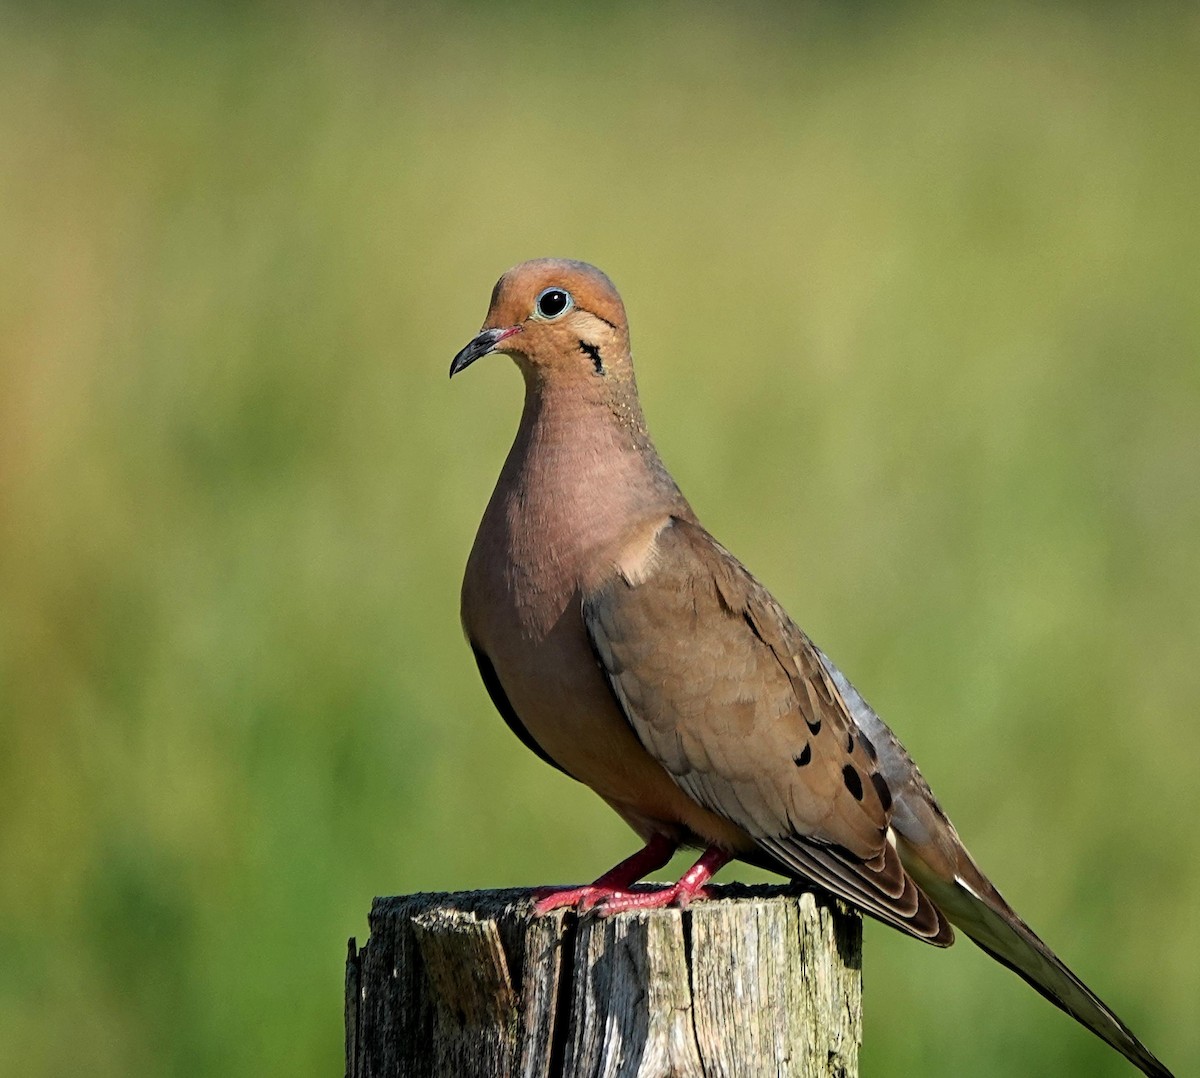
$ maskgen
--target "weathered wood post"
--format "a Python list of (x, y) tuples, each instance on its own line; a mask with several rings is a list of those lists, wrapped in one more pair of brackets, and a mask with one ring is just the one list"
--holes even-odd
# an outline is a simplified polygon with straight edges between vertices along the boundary
[(797, 887), (727, 885), (711, 888), (715, 897), (690, 907), (601, 917), (561, 911), (534, 918), (529, 891), (515, 890), (377, 898), (370, 915), (370, 939), (360, 951), (351, 939), (346, 980), (347, 1078), (592, 1078), (723, 1078), (856, 1076), (861, 1030), (861, 921), (841, 904)]

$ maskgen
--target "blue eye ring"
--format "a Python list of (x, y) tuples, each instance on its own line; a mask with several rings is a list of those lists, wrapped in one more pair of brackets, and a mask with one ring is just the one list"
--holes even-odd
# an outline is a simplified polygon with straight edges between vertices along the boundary
[(549, 320), (557, 319), (572, 309), (574, 305), (573, 297), (568, 291), (558, 286), (550, 286), (539, 293), (535, 301), (534, 315), (540, 319)]

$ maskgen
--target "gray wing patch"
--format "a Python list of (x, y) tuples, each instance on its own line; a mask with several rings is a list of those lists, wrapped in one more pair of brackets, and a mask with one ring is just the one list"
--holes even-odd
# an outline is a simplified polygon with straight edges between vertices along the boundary
[(948, 824), (948, 820), (918, 768), (896, 736), (844, 674), (839, 670), (822, 650), (814, 644), (817, 655), (844, 700), (854, 722), (876, 750), (878, 768), (893, 795), (892, 825), (899, 834), (918, 842), (928, 842), (932, 836), (928, 813), (930, 809), (943, 822)]

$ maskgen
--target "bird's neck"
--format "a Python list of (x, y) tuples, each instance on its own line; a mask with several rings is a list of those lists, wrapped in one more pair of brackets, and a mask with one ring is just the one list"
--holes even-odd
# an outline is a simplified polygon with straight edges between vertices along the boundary
[(484, 517), (473, 557), (501, 558), (510, 598), (523, 611), (522, 620), (552, 624), (583, 584), (583, 571), (617, 547), (632, 524), (658, 514), (692, 515), (689, 506), (664, 467), (650, 439), (633, 386), (603, 386), (603, 397), (580, 392), (580, 386), (548, 386), (529, 380), (519, 429)]
[(626, 379), (607, 381), (596, 378), (582, 384), (560, 385), (527, 378), (525, 401), (520, 425), (502, 476), (528, 496), (536, 489), (539, 500), (552, 499), (589, 534), (605, 520), (618, 527), (640, 509), (669, 509), (682, 501), (681, 493), (665, 468), (648, 433), (631, 373)]
[(543, 379), (534, 371), (526, 370), (524, 406), (514, 450), (526, 440), (533, 451), (558, 450), (577, 444), (612, 450), (612, 465), (619, 468), (639, 458), (661, 468), (661, 464), (648, 432), (631, 370), (620, 375), (598, 376), (567, 380)]

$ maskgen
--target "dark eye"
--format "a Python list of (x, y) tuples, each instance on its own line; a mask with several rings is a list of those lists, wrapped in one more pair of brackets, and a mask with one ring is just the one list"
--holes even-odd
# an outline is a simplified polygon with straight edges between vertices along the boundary
[(563, 289), (556, 287), (550, 287), (542, 291), (537, 297), (535, 303), (535, 311), (538, 316), (545, 319), (553, 319), (559, 317), (573, 306), (573, 301), (571, 295)]

